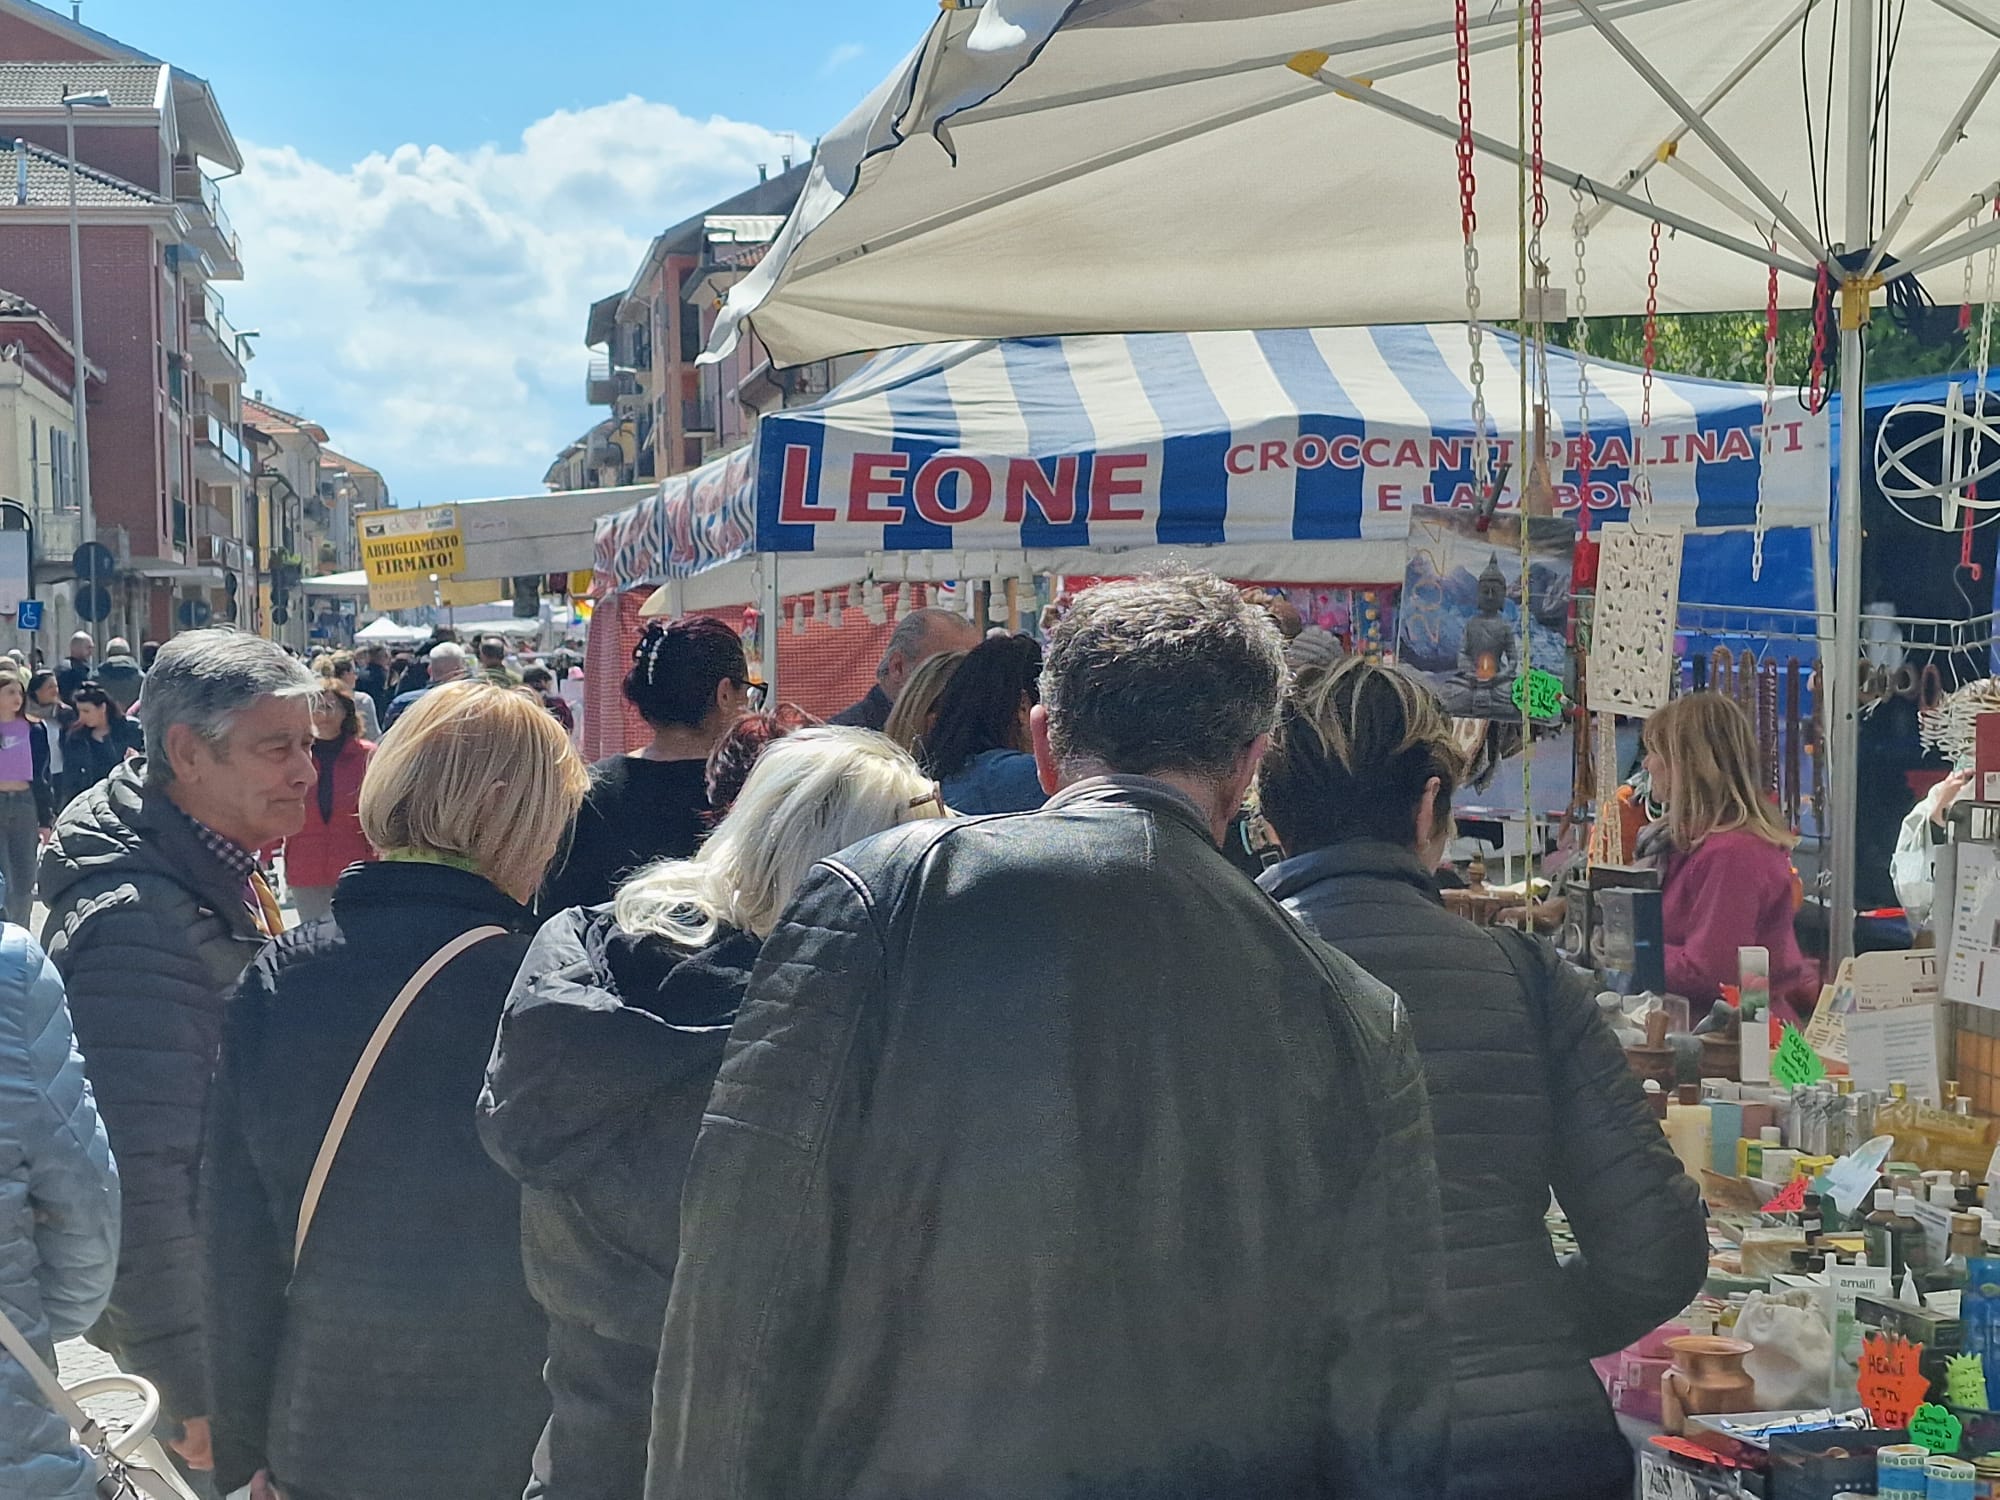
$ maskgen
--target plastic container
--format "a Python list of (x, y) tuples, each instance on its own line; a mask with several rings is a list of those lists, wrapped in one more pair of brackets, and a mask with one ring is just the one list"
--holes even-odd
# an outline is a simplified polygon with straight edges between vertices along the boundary
[(1974, 1500), (1975, 1470), (1972, 1462), (1945, 1455), (1930, 1457), (1925, 1470), (1927, 1500)]
[(1877, 1495), (1884, 1496), (1923, 1497), (1927, 1492), (1926, 1468), (1931, 1456), (1926, 1448), (1912, 1444), (1893, 1444), (1879, 1449), (1876, 1455), (1877, 1477)]

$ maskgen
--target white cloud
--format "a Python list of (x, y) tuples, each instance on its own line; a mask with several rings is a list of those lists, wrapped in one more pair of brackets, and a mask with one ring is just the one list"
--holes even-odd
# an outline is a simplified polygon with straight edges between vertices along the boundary
[(833, 47), (818, 70), (820, 78), (827, 78), (865, 55), (866, 49), (860, 43), (846, 42)]
[(595, 419), (582, 397), (588, 304), (627, 285), (653, 235), (681, 219), (754, 183), (759, 162), (776, 163), (789, 138), (755, 125), (718, 118), (699, 121), (637, 97), (539, 120), (516, 143), (462, 153), (407, 145), (342, 168), (312, 161), (290, 147), (245, 146), (245, 173), (226, 185), (227, 205), (242, 239), (247, 282), (224, 290), (235, 323), (262, 330), (249, 383), (273, 401), (321, 421), (341, 449), (383, 471), (400, 499), (426, 501), (534, 491), (557, 450)]

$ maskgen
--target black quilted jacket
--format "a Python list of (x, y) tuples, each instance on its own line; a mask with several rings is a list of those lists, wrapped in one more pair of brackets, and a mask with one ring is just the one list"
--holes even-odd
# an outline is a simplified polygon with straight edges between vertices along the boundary
[[(331, 920), (288, 931), (255, 961), (229, 1005), (211, 1116), (203, 1198), (213, 1312), (211, 1345), (217, 1490), (227, 1494), (267, 1466), (284, 1489), (351, 1500), (482, 1500), (520, 1494), (549, 1405), (540, 1380), (547, 1326), (521, 1271), (519, 1188), (486, 1155), (475, 1133), (478, 1097), (506, 993), (527, 945), (533, 916), (477, 874), (437, 865), (385, 861), (351, 866), (336, 885)], [(378, 1060), (335, 1158), (296, 1273), (289, 1268), (303, 1189), (340, 1095), (367, 1040), (406, 980), (452, 937), (491, 924), (505, 930), (454, 959), (418, 997)]]
[[(1680, 1169), (1582, 978), (1544, 945), (1481, 930), (1445, 910), (1426, 871), (1408, 849), (1359, 840), (1290, 859), (1268, 871), (1260, 882), (1311, 928), (1398, 992), (1414, 1020), (1433, 1110), (1443, 1207), (1455, 1384), (1452, 1437), (1454, 1500), (1622, 1500), (1631, 1493), (1631, 1458), (1588, 1359), (1618, 1349), (1682, 1310), (1702, 1283), (1707, 1246), (1698, 1191)], [(1581, 1252), (1559, 1266), (1544, 1227), (1552, 1188), (1571, 1221)]]
[(116, 1284), (109, 1307), (91, 1337), (116, 1355), (123, 1368), (155, 1381), (171, 1414), (181, 1419), (211, 1412), (206, 1374), (200, 1236), (195, 1212), (203, 1117), (216, 1058), (224, 999), (264, 941), (245, 905), (242, 884), (202, 845), (191, 824), (158, 793), (143, 790), (143, 762), (128, 762), (74, 799), (62, 814), (41, 862), (37, 891), (50, 910), (41, 937), (66, 986), (77, 1038), (123, 1181), (124, 1223)]
[(1442, 1477), (1447, 1386), (1428, 1115), (1407, 1024), (1387, 991), (1312, 938), (1227, 864), (1191, 803), (1160, 782), (1115, 777), (1073, 786), (1035, 814), (913, 824), (826, 860), (810, 875), (759, 959), (691, 1164), (654, 1406), (649, 1500), (1434, 1500)]

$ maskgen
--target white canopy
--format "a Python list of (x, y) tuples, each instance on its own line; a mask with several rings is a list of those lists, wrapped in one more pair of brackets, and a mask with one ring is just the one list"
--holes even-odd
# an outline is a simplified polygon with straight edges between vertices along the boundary
[(358, 630), (355, 636), (357, 642), (386, 645), (419, 641), (429, 637), (430, 631), (426, 628), (402, 625), (389, 616), (384, 615)]
[[(912, 55), (821, 143), (806, 190), (770, 255), (732, 291), (715, 343), (727, 347), (745, 316), (781, 363), (912, 342), (1049, 333), (1437, 322), (1466, 314), (1454, 139), (1459, 100), (1450, 0), (987, 0), (977, 8), (947, 8)], [(1848, 97), (1848, 29), (1860, 5), (1807, 0), (1545, 0), (1543, 65), (1551, 282), (1574, 293), (1570, 175), (1583, 173), (1596, 204), (1585, 269), (1591, 311), (1632, 314), (1645, 306), (1650, 223), (1615, 202), (1653, 205), (1670, 226), (1661, 246), (1659, 308), (1668, 312), (1763, 307), (1766, 271), (1739, 252), (1761, 251), (1776, 220), (1787, 305), (1804, 303), (1823, 250), (1846, 240)], [(2000, 96), (1992, 96), (2000, 15), (1990, 0), (1915, 0), (1894, 14), (1894, 49), (1876, 155), (1890, 248), (1902, 261), (1941, 262), (2000, 167)], [(1506, 152), (1516, 145), (1516, 7), (1475, 3), (1471, 30), (1474, 130)], [(1517, 313), (1517, 168), (1510, 156), (1477, 155), (1478, 244), (1487, 317)], [(1954, 143), (1905, 213), (1896, 205), (1941, 141)], [(1934, 282), (1941, 303), (1957, 297), (1957, 264)]]

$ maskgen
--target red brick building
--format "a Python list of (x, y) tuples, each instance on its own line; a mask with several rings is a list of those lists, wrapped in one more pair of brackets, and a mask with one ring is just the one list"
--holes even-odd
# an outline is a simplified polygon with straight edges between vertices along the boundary
[[(64, 94), (103, 90), (110, 105), (75, 110), (85, 354), (107, 377), (90, 399), (90, 487), (98, 534), (122, 562), (110, 628), (131, 638), (161, 639), (210, 612), (220, 618), (229, 576), (250, 577), (255, 561), (245, 549), (250, 460), (242, 438), (240, 403), (248, 348), (229, 326), (213, 283), (242, 276), (237, 241), (202, 163), (238, 171), (241, 156), (206, 82), (28, 0), (0, 0), (0, 260), (7, 288), (40, 307), (65, 336), (72, 335)], [(76, 517), (56, 514), (46, 531), (52, 545), (76, 533)]]

